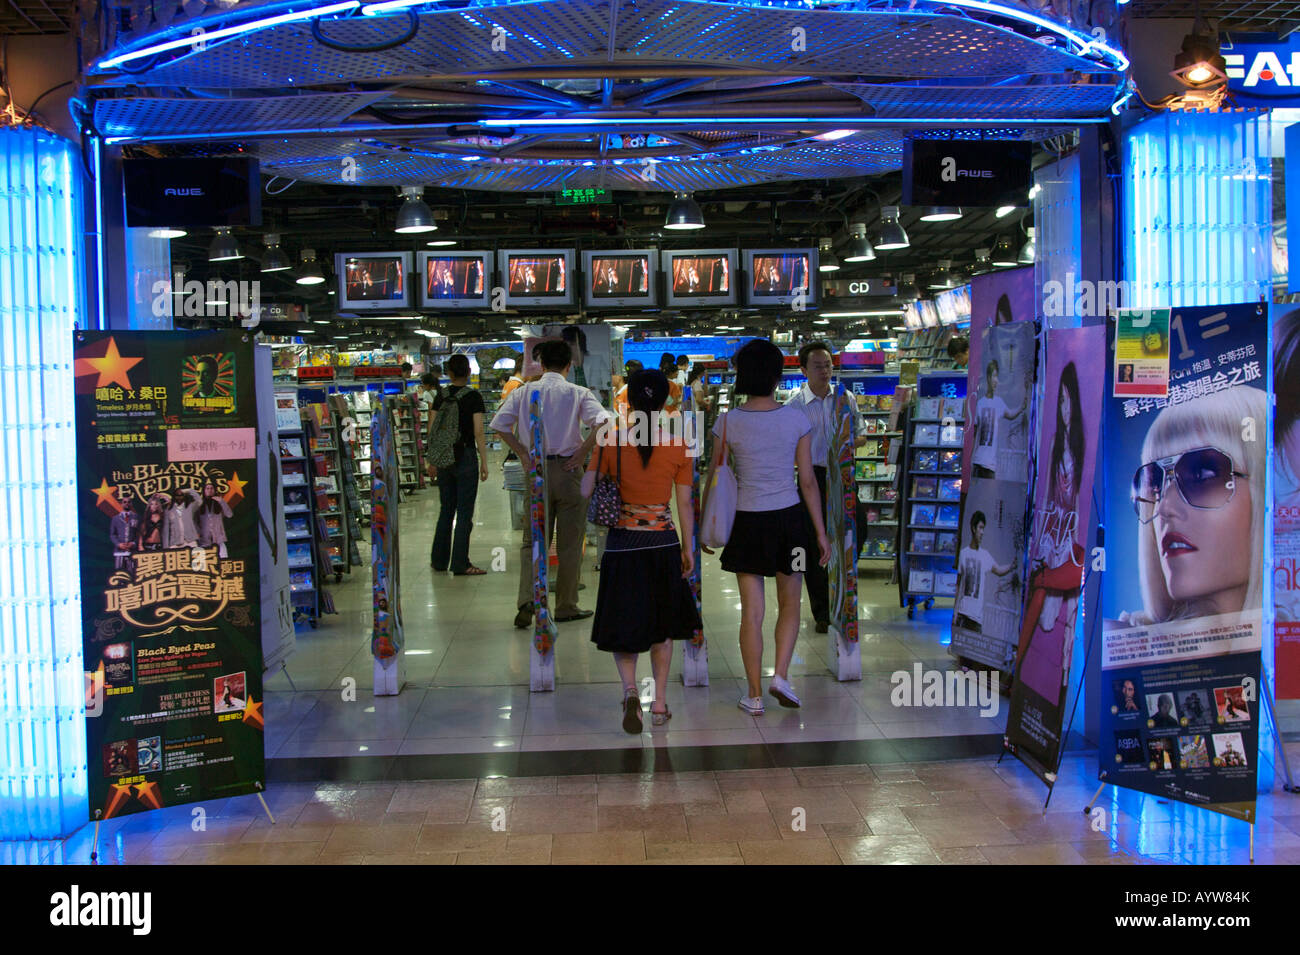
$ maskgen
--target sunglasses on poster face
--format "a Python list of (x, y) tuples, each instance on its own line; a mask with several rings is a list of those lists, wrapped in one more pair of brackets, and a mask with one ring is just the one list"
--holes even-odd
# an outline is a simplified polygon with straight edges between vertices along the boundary
[(1172, 477), (1185, 503), (1197, 509), (1216, 509), (1225, 506), (1235, 494), (1235, 477), (1249, 477), (1245, 473), (1234, 470), (1230, 456), (1217, 448), (1203, 447), (1141, 465), (1135, 473), (1131, 493), (1132, 502), (1140, 523), (1147, 524), (1154, 518), (1155, 510), (1163, 496), (1166, 484)]

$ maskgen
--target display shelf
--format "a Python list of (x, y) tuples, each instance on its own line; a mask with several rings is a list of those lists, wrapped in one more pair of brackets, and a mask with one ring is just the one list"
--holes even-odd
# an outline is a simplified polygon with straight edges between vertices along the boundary
[(286, 555), (290, 584), (290, 603), (296, 620), (305, 620), (313, 629), (318, 626), (321, 610), (311, 543), (312, 497), (307, 477), (308, 458), (305, 453), (308, 439), (296, 390), (275, 392), (281, 472), (280, 492), (285, 524)]

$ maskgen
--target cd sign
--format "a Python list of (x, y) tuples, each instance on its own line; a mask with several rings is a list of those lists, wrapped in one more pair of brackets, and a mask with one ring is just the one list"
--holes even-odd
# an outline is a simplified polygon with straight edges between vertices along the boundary
[(895, 294), (896, 287), (891, 280), (876, 277), (851, 280), (833, 280), (822, 283), (827, 297), (842, 298), (876, 296), (891, 296)]

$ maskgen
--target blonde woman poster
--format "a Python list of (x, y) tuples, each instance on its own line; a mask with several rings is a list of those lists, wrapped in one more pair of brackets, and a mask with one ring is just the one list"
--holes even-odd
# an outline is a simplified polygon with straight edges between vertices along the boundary
[(1132, 678), (1136, 685), (1181, 699), (1196, 688), (1237, 686), (1249, 704), (1249, 719), (1232, 726), (1241, 733), (1248, 758), (1243, 762), (1214, 759), (1208, 767), (1117, 764), (1107, 729), (1137, 729), (1146, 740), (1179, 732), (1153, 717), (1103, 712), (1101, 761), (1109, 782), (1201, 805), (1241, 818), (1253, 819), (1260, 726), (1261, 649), (1271, 576), (1265, 573), (1270, 488), (1267, 317), (1257, 305), (1170, 309), (1171, 380), (1167, 399), (1109, 398), (1104, 436), (1107, 534), (1102, 596), (1103, 634), (1102, 659), (1103, 683)]

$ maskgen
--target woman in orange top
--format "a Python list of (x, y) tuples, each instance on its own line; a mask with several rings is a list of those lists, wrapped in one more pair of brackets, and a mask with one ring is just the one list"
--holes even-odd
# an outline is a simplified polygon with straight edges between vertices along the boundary
[[(624, 687), (623, 728), (631, 734), (642, 730), (641, 706), (636, 681), (637, 656), (649, 650), (656, 690), (651, 712), (653, 725), (663, 725), (672, 716), (666, 704), (667, 679), (672, 657), (672, 639), (688, 639), (702, 623), (687, 579), (695, 566), (690, 544), (693, 533), (692, 485), (695, 473), (684, 442), (661, 431), (656, 424), (669, 392), (668, 381), (661, 372), (646, 369), (630, 376), (626, 392), (633, 411), (627, 428), (621, 427), (614, 447), (604, 443), (588, 468), (614, 477), (619, 483), (623, 509), (617, 525), (610, 529), (601, 563), (600, 580), (591, 638), (600, 650), (612, 652)], [(682, 528), (681, 539), (673, 523), (670, 499), (675, 491)]]

